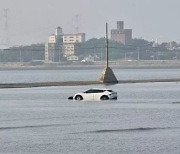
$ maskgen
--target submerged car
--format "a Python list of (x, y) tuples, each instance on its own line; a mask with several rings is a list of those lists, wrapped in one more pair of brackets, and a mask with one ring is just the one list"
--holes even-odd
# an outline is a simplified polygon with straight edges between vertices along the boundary
[(91, 101), (106, 100), (113, 99), (117, 99), (117, 92), (115, 92), (109, 89), (99, 89), (93, 88), (95, 89), (90, 89), (82, 93), (76, 93), (74, 96), (70, 97), (74, 100), (80, 100)]

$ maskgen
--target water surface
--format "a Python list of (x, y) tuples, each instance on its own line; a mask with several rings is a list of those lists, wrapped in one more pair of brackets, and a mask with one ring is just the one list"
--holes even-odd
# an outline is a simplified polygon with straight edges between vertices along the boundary
[[(139, 84), (122, 84), (107, 86), (100, 85), (92, 86), (58, 87), (32, 88), (18, 89), (0, 89), (0, 149), (1, 153), (70, 153), (74, 154), (85, 153), (100, 153), (104, 154), (115, 153), (143, 153), (150, 154), (154, 153), (158, 154), (167, 153), (180, 153), (180, 83), (143, 83)], [(90, 102), (83, 101), (79, 102), (66, 99), (76, 92), (80, 92), (93, 87), (110, 88), (118, 92), (118, 101)]]
[[(43, 82), (64, 81), (94, 81), (99, 79), (102, 70), (100, 69), (89, 69), (85, 70), (84, 69), (80, 70), (14, 70), (0, 71), (0, 83), (21, 83), (26, 82), (24, 83), (33, 82)], [(130, 80), (134, 79), (134, 80), (155, 79), (164, 79), (179, 78), (180, 76), (180, 69), (113, 69), (114, 72), (118, 80)]]

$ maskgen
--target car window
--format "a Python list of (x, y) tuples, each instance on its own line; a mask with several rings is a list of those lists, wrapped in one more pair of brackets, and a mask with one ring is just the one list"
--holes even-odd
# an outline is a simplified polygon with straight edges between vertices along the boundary
[(105, 91), (103, 90), (95, 89), (91, 89), (84, 92), (85, 93), (101, 93)]
[(114, 92), (111, 90), (106, 90), (109, 92)]
[(91, 89), (84, 92), (85, 93), (94, 93), (94, 90)]
[(93, 89), (93, 93), (102, 93), (106, 90)]

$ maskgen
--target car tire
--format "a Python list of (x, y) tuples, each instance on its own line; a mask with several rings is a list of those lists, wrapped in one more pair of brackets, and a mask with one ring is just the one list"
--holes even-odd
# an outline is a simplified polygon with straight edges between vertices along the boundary
[(75, 100), (83, 100), (83, 97), (81, 95), (77, 95), (75, 98)]
[(103, 97), (102, 95), (100, 99), (103, 100), (108, 100), (109, 98), (109, 97), (104, 95)]

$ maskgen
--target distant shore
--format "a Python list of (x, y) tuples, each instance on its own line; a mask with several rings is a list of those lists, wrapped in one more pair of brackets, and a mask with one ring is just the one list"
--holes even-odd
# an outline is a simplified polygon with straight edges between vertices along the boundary
[[(105, 67), (105, 62), (97, 62), (89, 64), (77, 63), (63, 64), (65, 63), (45, 63), (41, 65), (32, 65), (29, 63), (12, 63), (8, 62), (10, 63), (0, 63), (0, 70), (61, 70), (70, 69), (68, 70), (75, 69), (101, 69)], [(164, 60), (154, 61), (150, 60), (152, 61), (147, 60), (149, 61), (113, 61), (109, 62), (111, 68), (120, 69), (159, 69), (180, 68), (180, 61), (173, 60), (171, 61)]]
[[(28, 63), (0, 63), (0, 71), (23, 70), (92, 70), (97, 69), (102, 70), (105, 66), (105, 62), (98, 62), (100, 63), (90, 64), (84, 64), (74, 63), (66, 65), (62, 63), (45, 63), (41, 65), (39, 65), (33, 66)], [(113, 62), (115, 61), (111, 62), (110, 63), (110, 67), (114, 69), (172, 69), (170, 68), (175, 69), (175, 68), (180, 69), (180, 61), (119, 61)], [(38, 87), (59, 86), (74, 86), (87, 85), (91, 85), (104, 84), (98, 81), (67, 81), (65, 82), (61, 81), (59, 82), (48, 82), (28, 83), (10, 83), (0, 84), (0, 89), (5, 88), (25, 88)], [(178, 77), (179, 78), (163, 79), (157, 79), (137, 80), (120, 80), (119, 79), (118, 84), (132, 83), (139, 83), (160, 82), (180, 82), (180, 78)]]
[[(12, 83), (0, 84), (0, 89), (15, 88), (27, 88), (38, 87), (42, 87), (59, 86), (74, 86), (91, 85), (96, 85), (105, 84), (99, 81), (67, 81), (65, 82), (44, 82), (28, 83)], [(173, 79), (155, 79), (139, 80), (118, 80), (118, 83), (116, 84), (138, 83), (144, 83), (161, 82), (180, 82), (180, 78), (175, 78)], [(111, 83), (110, 85), (112, 85)]]

